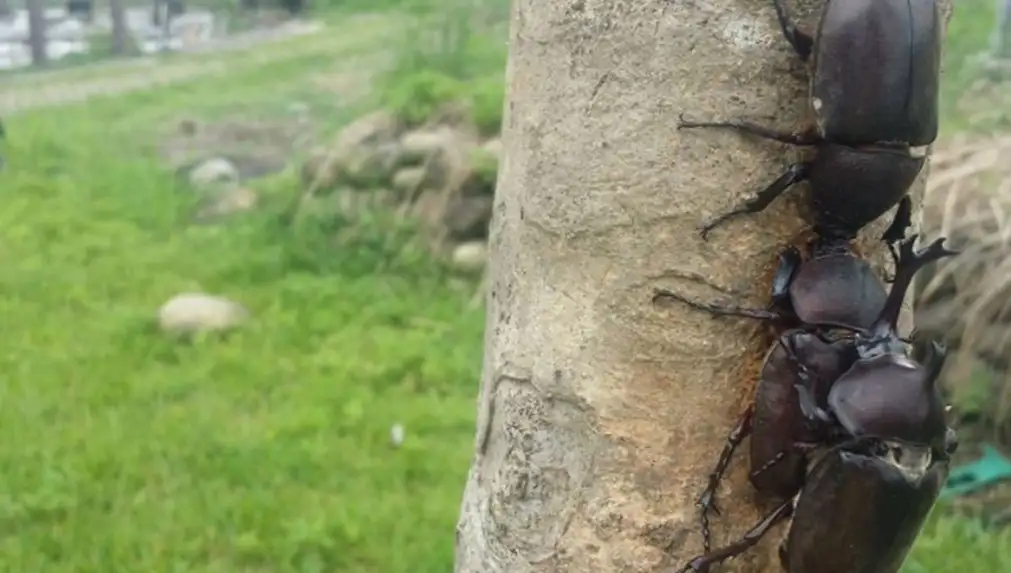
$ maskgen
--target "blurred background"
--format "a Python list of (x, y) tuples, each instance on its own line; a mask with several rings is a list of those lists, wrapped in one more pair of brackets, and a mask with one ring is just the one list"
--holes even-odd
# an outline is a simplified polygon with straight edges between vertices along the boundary
[[(87, 2), (0, 0), (0, 113), (7, 130), (0, 188), (0, 341), (0, 427), (0, 569), (13, 572), (108, 573), (113, 571), (446, 573), (452, 569), (454, 527), (473, 442), (477, 385), (482, 357), (485, 244), (499, 159), (508, 19), (508, 0), (106, 0)], [(966, 254), (925, 273), (917, 285), (918, 327), (951, 347), (945, 380), (963, 440), (958, 467), (904, 573), (1011, 572), (1011, 395), (1008, 353), (1011, 337), (1011, 155), (1011, 1), (958, 0), (946, 44), (942, 135), (936, 146), (922, 222), (927, 235), (947, 234)]]

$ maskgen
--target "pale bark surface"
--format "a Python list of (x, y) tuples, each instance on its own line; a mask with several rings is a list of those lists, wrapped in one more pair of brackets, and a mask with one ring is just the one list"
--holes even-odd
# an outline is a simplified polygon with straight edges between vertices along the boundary
[[(697, 236), (697, 224), (763, 188), (801, 155), (797, 149), (721, 131), (676, 131), (678, 113), (694, 119), (724, 119), (741, 115), (785, 130), (800, 126), (807, 112), (805, 70), (778, 29), (771, 1), (682, 2), (602, 0), (513, 0), (504, 149), (491, 236), (490, 289), (475, 452), (457, 527), (456, 571), (460, 573), (589, 572), (661, 571), (679, 566), (702, 549), (695, 502), (748, 393), (758, 367), (745, 358), (763, 352), (756, 325), (739, 319), (717, 319), (676, 305), (651, 305), (652, 287), (663, 286), (706, 299), (726, 298), (732, 290), (754, 307), (767, 304), (769, 275), (781, 247), (798, 239), (808, 225), (797, 208), (802, 189), (793, 189), (762, 215), (740, 218), (715, 231), (706, 245)], [(746, 457), (737, 455), (719, 496), (723, 517), (713, 517), (714, 546), (726, 544), (751, 526), (769, 506), (758, 505), (746, 479)], [(780, 527), (755, 551), (722, 569), (749, 573), (780, 571), (774, 552), (785, 529)], [(878, 263), (887, 259), (884, 247), (875, 240), (891, 217), (889, 213), (866, 231), (861, 247)], [(807, 23), (814, 4), (801, 1), (792, 8)], [(926, 168), (912, 194), (918, 207)]]

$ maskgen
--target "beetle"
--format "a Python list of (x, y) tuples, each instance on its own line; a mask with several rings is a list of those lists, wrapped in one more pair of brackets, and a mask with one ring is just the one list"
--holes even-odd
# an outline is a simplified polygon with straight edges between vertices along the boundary
[[(913, 247), (918, 236), (913, 234), (898, 247), (895, 281), (873, 324), (864, 326), (826, 321), (802, 324), (783, 333), (765, 357), (753, 403), (746, 409), (729, 435), (704, 492), (698, 501), (705, 550), (710, 549), (709, 512), (719, 513), (714, 494), (737, 446), (750, 434), (750, 481), (757, 490), (782, 497), (792, 497), (803, 484), (807, 450), (840, 435), (855, 436), (873, 435), (917, 444), (936, 445), (945, 439), (946, 424), (940, 395), (935, 386), (945, 358), (944, 348), (937, 344), (923, 366), (909, 359), (896, 329), (902, 302), (917, 271), (930, 262), (957, 253), (944, 248), (942, 237), (918, 253)], [(774, 321), (780, 316), (755, 314), (742, 316)], [(699, 308), (698, 303), (671, 293), (672, 297)]]
[(700, 230), (703, 240), (718, 225), (738, 215), (761, 212), (791, 186), (805, 180), (810, 182), (808, 201), (818, 234), (852, 237), (864, 226), (879, 217), (903, 198), (925, 163), (926, 147), (937, 138), (941, 32), (940, 15), (936, 0), (827, 0), (821, 13), (815, 38), (799, 29), (792, 20), (781, 0), (773, 0), (780, 29), (795, 51), (810, 67), (809, 102), (815, 120), (803, 130), (785, 133), (741, 119), (711, 122), (680, 121), (678, 128), (724, 128), (796, 146), (814, 146), (817, 151), (811, 160), (790, 165), (784, 174), (750, 200), (704, 224)]
[[(771, 294), (772, 306), (766, 309), (751, 309), (733, 305), (723, 305), (693, 301), (666, 289), (654, 290), (653, 302), (666, 298), (673, 299), (714, 315), (740, 316), (778, 322), (788, 327), (806, 323), (837, 323), (869, 328), (883, 307), (887, 296), (884, 285), (867, 262), (853, 252), (850, 241), (833, 236), (818, 236), (807, 245), (808, 260), (803, 260), (798, 248), (791, 246), (781, 251), (772, 282)], [(903, 239), (906, 228), (911, 224), (911, 201), (906, 197), (901, 200), (891, 224), (881, 238), (887, 244), (897, 267), (899, 255), (894, 245)]]
[(800, 402), (807, 417), (828, 426), (837, 425), (851, 436), (898, 439), (906, 443), (939, 447), (945, 438), (946, 425), (941, 395), (935, 384), (945, 359), (944, 347), (933, 342), (923, 365), (910, 358), (905, 342), (897, 336), (897, 322), (903, 299), (917, 271), (925, 264), (957, 253), (943, 248), (943, 238), (935, 241), (920, 253), (915, 252), (912, 240), (903, 241), (900, 250), (895, 282), (879, 318), (870, 329), (855, 329), (854, 347), (858, 358), (846, 372), (833, 382), (826, 401), (829, 410), (823, 409), (804, 383), (798, 386)]
[(785, 541), (780, 547), (779, 554), (783, 569), (789, 573), (897, 573), (909, 552), (947, 477), (951, 456), (957, 448), (957, 439), (950, 429), (947, 433), (948, 440), (940, 450), (872, 438), (859, 438), (835, 445), (816, 459), (801, 491), (794, 497), (781, 503), (735, 543), (692, 559), (680, 570), (704, 573), (713, 565), (741, 554), (756, 544), (772, 527), (789, 518), (793, 518)]

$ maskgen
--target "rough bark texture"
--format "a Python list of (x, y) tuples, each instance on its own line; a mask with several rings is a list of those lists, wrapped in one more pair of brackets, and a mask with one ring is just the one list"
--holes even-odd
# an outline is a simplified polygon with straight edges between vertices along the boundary
[[(761, 189), (803, 153), (794, 148), (720, 131), (676, 131), (678, 113), (697, 120), (744, 116), (785, 129), (801, 125), (807, 111), (805, 70), (778, 29), (771, 1), (514, 0), (512, 11), (508, 91), (503, 137), (505, 150), (491, 235), (490, 289), (475, 453), (457, 528), (456, 572), (471, 573), (658, 571), (679, 567), (702, 548), (694, 503), (754, 381), (763, 340), (756, 325), (737, 319), (718, 319), (675, 305), (653, 306), (652, 287), (663, 286), (712, 300), (737, 292), (743, 302), (765, 306), (772, 266), (783, 244), (799, 241), (808, 225), (798, 207), (802, 189), (791, 191), (764, 214), (739, 219), (714, 232), (708, 245), (697, 237), (697, 224)], [(714, 546), (724, 545), (749, 528), (768, 507), (747, 485), (745, 456), (738, 456), (719, 495), (723, 516), (713, 518)], [(779, 572), (775, 553), (782, 527), (754, 551), (728, 565), (723, 571)], [(891, 213), (866, 230), (861, 249), (879, 264), (887, 259), (884, 247), (876, 241)], [(793, 11), (808, 24), (815, 3), (793, 3)], [(912, 194), (918, 205), (926, 168)]]

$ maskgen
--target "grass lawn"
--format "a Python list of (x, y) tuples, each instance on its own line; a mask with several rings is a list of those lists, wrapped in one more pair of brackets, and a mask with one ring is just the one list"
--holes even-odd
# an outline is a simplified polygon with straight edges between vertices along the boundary
[[(272, 210), (232, 221), (228, 226), (192, 226), (188, 221), (191, 200), (148, 149), (153, 125), (183, 110), (209, 117), (240, 106), (266, 110), (297, 88), (290, 80), (333, 65), (332, 59), (304, 50), (279, 62), (184, 86), (53, 111), (36, 111), (8, 118), (8, 170), (0, 179), (0, 282), (3, 323), (0, 370), (4, 372), (0, 416), (7, 438), (0, 445), (0, 570), (15, 572), (312, 572), (316, 571), (441, 572), (451, 570), (453, 529), (472, 444), (474, 400), (481, 357), (483, 311), (465, 311), (471, 290), (450, 287), (442, 270), (375, 230), (342, 245), (327, 245), (320, 229), (285, 230)], [(187, 345), (167, 342), (147, 325), (157, 306), (173, 293), (200, 288), (234, 297), (254, 310), (256, 324), (232, 337)], [(398, 422), (407, 429), (401, 448), (390, 447), (390, 427)]]
[[(484, 310), (465, 310), (472, 291), (448, 279), (446, 272), (381, 228), (360, 230), (341, 245), (329, 240), (333, 230), (305, 226), (292, 231), (271, 207), (220, 226), (194, 226), (188, 221), (192, 200), (154, 156), (154, 131), (181, 111), (207, 118), (238, 111), (273, 113), (291, 94), (321, 102), (322, 94), (306, 92), (300, 79), (373, 50), (379, 39), (351, 47), (346, 35), (298, 40), (253, 67), (231, 53), (228, 72), (190, 84), (54, 110), (27, 112), (8, 119), (7, 171), (0, 177), (0, 313), (2, 317), (0, 420), (6, 439), (0, 442), (0, 569), (17, 573), (313, 573), (317, 572), (446, 573), (452, 569), (453, 528), (472, 447), (475, 400), (481, 357)], [(975, 523), (938, 515), (927, 528), (906, 573), (987, 573), (1011, 570), (1011, 536), (983, 532)], [(157, 306), (172, 294), (193, 288), (221, 293), (248, 305), (257, 317), (251, 327), (226, 338), (173, 344), (148, 325)], [(347, 120), (358, 103), (338, 101), (327, 109), (330, 129)], [(390, 446), (390, 426), (403, 423), (407, 437), (400, 449)], [(314, 49), (311, 42), (332, 42), (329, 50)]]

